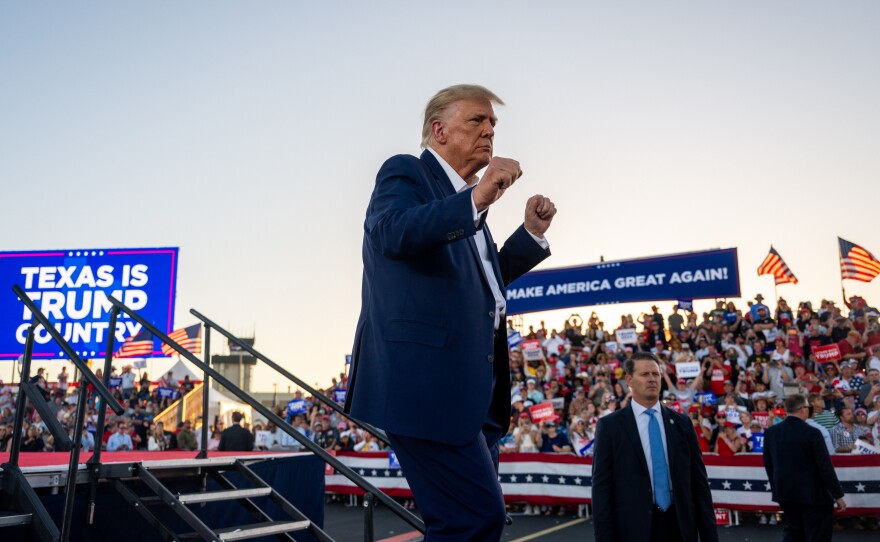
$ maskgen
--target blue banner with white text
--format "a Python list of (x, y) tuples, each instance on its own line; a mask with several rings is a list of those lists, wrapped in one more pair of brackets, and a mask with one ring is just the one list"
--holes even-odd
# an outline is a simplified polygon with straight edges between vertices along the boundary
[[(20, 286), (82, 358), (103, 357), (109, 331), (110, 296), (117, 298), (161, 330), (169, 334), (173, 330), (178, 254), (178, 248), (137, 248), (133, 249), (81, 249), (14, 252), (0, 252), (0, 360), (18, 358), (24, 351), (24, 344), (31, 318), (30, 312), (11, 290), (13, 285)], [(41, 327), (35, 333), (34, 358), (50, 359), (66, 357), (45, 329)], [(125, 315), (120, 315), (114, 331), (116, 351), (128, 337), (137, 335), (142, 326)], [(153, 353), (142, 357), (165, 357), (159, 347), (158, 341), (154, 341)]]
[(535, 271), (525, 274), (506, 288), (507, 314), (517, 314), (566, 308), (621, 303), (686, 299), (741, 297), (738, 271), (737, 248), (732, 248), (613, 262), (605, 262), (583, 266)]

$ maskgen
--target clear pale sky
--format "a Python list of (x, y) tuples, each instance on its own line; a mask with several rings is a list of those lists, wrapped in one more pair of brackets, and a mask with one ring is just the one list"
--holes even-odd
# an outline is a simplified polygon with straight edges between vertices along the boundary
[[(770, 2), (330, 2), (4, 2), (0, 8), (0, 114), (1, 250), (180, 246), (176, 324), (194, 324), (187, 310), (193, 306), (240, 335), (256, 334), (256, 347), (308, 381), (327, 384), (349, 354), (360, 303), (362, 221), (378, 167), (392, 153), (418, 153), (424, 103), (438, 89), (461, 82), (483, 83), (508, 103), (497, 109), (496, 155), (518, 158), (526, 175), (494, 206), (490, 220), (495, 238), (505, 238), (521, 221), (526, 198), (538, 192), (554, 198), (560, 211), (547, 235), (553, 253), (543, 268), (721, 247), (738, 247), (742, 293), (772, 298), (773, 280), (754, 273), (772, 242), (801, 281), (778, 289), (791, 302), (840, 297), (837, 235), (880, 255), (877, 209), (880, 177), (880, 3), (871, 0), (836, 2), (794, 0)], [(880, 279), (869, 285), (847, 281), (847, 291), (880, 305)], [(646, 311), (648, 304), (598, 309), (612, 328), (621, 313)], [(583, 309), (527, 316), (525, 322), (561, 326), (563, 317)], [(257, 388), (272, 390), (272, 371), (257, 372)]]

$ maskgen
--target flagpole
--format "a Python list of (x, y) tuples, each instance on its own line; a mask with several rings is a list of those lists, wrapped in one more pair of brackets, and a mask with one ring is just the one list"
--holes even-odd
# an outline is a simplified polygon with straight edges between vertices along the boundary
[(841, 251), (841, 239), (842, 238), (838, 237), (838, 247), (839, 259), (838, 264), (840, 275), (840, 279), (841, 287), (843, 302), (842, 308), (846, 308), (846, 298), (845, 289), (843, 281), (844, 280), (843, 273), (842, 263), (843, 259), (843, 255)]

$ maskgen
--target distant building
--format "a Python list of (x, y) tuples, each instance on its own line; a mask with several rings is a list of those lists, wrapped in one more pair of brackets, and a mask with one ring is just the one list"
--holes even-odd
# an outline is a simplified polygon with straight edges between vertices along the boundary
[[(212, 355), (211, 360), (211, 366), (224, 377), (247, 393), (252, 393), (253, 383), (253, 370), (258, 360), (230, 341), (229, 346), (230, 355)], [(224, 386), (220, 385), (216, 380), (211, 380), (213, 387), (219, 391), (229, 393)], [(254, 338), (245, 338), (241, 341), (253, 347), (255, 342)]]

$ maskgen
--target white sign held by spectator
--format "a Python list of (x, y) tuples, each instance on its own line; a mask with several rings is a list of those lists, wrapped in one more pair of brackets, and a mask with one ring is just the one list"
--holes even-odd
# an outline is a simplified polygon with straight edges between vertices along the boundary
[(616, 354), (618, 350), (618, 343), (614, 341), (608, 341), (606, 342), (605, 343), (605, 350), (607, 354), (612, 355)]
[(255, 435), (254, 444), (254, 448), (270, 448), (272, 444), (271, 441), (271, 437), (272, 435), (270, 431), (257, 431)]
[(677, 378), (689, 379), (698, 377), (701, 370), (700, 363), (696, 361), (692, 362), (679, 362), (675, 364)]
[(853, 452), (857, 454), (870, 455), (875, 455), (880, 454), (880, 448), (869, 443), (861, 439), (857, 439), (855, 445), (856, 443), (856, 448)]
[(543, 360), (544, 358), (543, 351), (539, 340), (528, 340), (520, 343), (523, 358), (527, 361)]
[(615, 332), (615, 335), (618, 343), (622, 345), (627, 345), (636, 344), (637, 340), (637, 331), (634, 329), (620, 329)]

